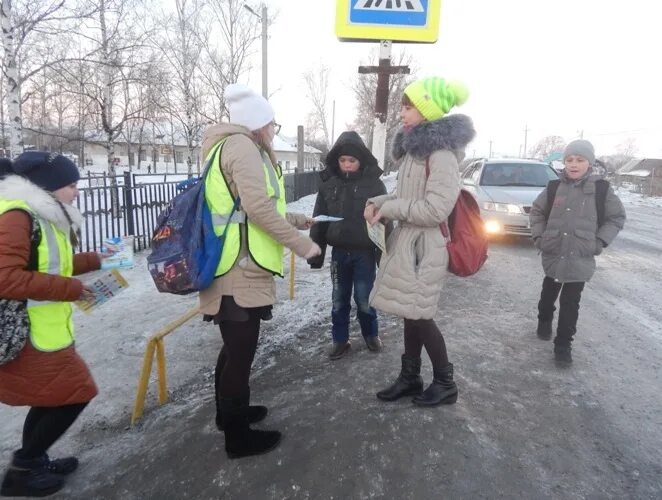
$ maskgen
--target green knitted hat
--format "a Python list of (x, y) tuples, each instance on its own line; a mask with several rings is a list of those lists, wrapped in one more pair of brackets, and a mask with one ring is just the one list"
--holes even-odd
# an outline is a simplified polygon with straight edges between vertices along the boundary
[(423, 117), (430, 121), (438, 120), (448, 113), (455, 106), (459, 106), (466, 102), (469, 94), (468, 90), (462, 83), (449, 81), (439, 77), (430, 77), (413, 82), (405, 88), (404, 92)]

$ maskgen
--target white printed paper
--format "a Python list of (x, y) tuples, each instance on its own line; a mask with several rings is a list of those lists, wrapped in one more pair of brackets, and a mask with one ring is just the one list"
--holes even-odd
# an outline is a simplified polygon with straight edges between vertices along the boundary
[(383, 223), (379, 222), (373, 225), (371, 225), (366, 221), (368, 235), (375, 244), (382, 252), (382, 253), (386, 253), (385, 238), (385, 227)]
[(337, 217), (326, 215), (319, 215), (313, 218), (317, 222), (335, 222), (343, 220), (343, 218), (341, 217)]

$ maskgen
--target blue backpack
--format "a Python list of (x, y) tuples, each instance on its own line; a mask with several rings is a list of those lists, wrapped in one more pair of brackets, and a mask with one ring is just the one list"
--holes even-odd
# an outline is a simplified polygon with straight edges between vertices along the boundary
[[(147, 259), (148, 269), (159, 292), (183, 295), (203, 290), (211, 285), (220, 259), (229, 224), (225, 225), (225, 230), (221, 236), (214, 234), (211, 213), (205, 199), (205, 180), (210, 168), (220, 165), (220, 156), (225, 139), (216, 146), (205, 165), (204, 172), (201, 178), (171, 200), (166, 209), (159, 215), (152, 241), (152, 252)], [(241, 203), (238, 196), (234, 202), (230, 218)], [(219, 162), (213, 162), (218, 156)]]

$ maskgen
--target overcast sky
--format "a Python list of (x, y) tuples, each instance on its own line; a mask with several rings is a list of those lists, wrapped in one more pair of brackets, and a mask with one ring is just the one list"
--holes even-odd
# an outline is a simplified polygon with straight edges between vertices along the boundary
[[(640, 155), (662, 157), (662, 39), (661, 35), (662, 3), (652, 0), (631, 0), (624, 2), (601, 0), (442, 0), (441, 24), (438, 43), (428, 45), (394, 45), (394, 52), (404, 49), (413, 55), (417, 77), (436, 75), (465, 81), (471, 92), (468, 102), (457, 110), (473, 117), (478, 134), (468, 149), (467, 154), (487, 155), (491, 140), (494, 154), (518, 155), (524, 141), (524, 127), (528, 125), (528, 148), (545, 135), (561, 135), (568, 141), (583, 132), (585, 138), (594, 142), (598, 155), (615, 153), (618, 145), (629, 138), (635, 138)], [(335, 0), (265, 0), (270, 12), (278, 14), (269, 36), (269, 93), (285, 135), (296, 135), (296, 124), (304, 124), (307, 108), (302, 73), (322, 63), (333, 67), (329, 91), (329, 101), (336, 100), (336, 136), (352, 123), (355, 113), (351, 85), (356, 77), (358, 67), (377, 47), (376, 43), (342, 43), (334, 36)], [(248, 83), (260, 92), (260, 55), (257, 51)]]

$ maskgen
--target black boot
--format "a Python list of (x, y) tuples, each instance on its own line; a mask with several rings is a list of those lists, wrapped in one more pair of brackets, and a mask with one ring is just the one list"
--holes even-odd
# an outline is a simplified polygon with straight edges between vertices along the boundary
[(429, 407), (444, 404), (453, 404), (457, 401), (458, 391), (457, 387), (453, 379), (453, 365), (449, 363), (446, 367), (439, 371), (434, 371), (433, 381), (422, 394), (412, 399), (413, 403), (419, 406), (424, 406)]
[(401, 372), (393, 385), (377, 393), (377, 398), (384, 401), (394, 401), (405, 396), (417, 395), (421, 393), (423, 389), (423, 382), (420, 375), (421, 363), (420, 357), (418, 358), (409, 357), (403, 353), (401, 360), (402, 364)]
[(78, 468), (79, 462), (76, 457), (68, 457), (50, 460), (47, 454), (46, 457), (47, 463), (47, 470), (52, 473), (62, 475), (68, 475), (74, 472)]
[[(268, 413), (267, 407), (259, 405), (249, 406), (250, 398), (250, 387), (248, 393), (248, 394), (240, 399), (239, 397), (244, 413), (244, 417), (249, 424), (258, 422), (264, 419)], [(220, 409), (219, 398), (217, 398), (217, 404), (216, 423), (217, 427), (220, 431), (224, 431), (224, 425), (222, 413)]]
[(543, 321), (539, 319), (538, 321), (537, 332), (537, 337), (543, 340), (550, 340), (552, 336), (552, 320), (547, 321)]
[(556, 365), (563, 368), (568, 367), (572, 364), (571, 343), (557, 343), (554, 347), (555, 361)]
[(275, 448), (281, 440), (281, 433), (277, 431), (270, 431), (254, 430), (250, 428), (245, 416), (246, 410), (241, 398), (220, 398), (220, 406), (224, 428), (226, 452), (229, 458), (238, 458), (265, 453)]
[(18, 458), (15, 451), (13, 460), (6, 473), (0, 488), (0, 495), (5, 496), (19, 496), (42, 497), (50, 495), (60, 490), (64, 485), (64, 480), (60, 475), (49, 472), (48, 468), (49, 462), (46, 455), (33, 459)]

